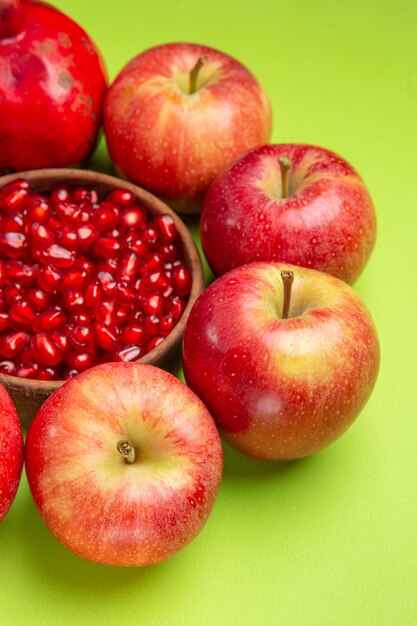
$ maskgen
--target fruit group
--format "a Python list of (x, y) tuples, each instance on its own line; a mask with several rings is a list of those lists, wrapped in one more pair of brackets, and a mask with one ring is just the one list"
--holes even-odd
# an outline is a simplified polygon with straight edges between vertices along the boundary
[(4, 519), (15, 497), (20, 480), (23, 463), (23, 438), (20, 424), (16, 410), (5, 388), (0, 383), (0, 522)]
[(262, 145), (239, 157), (216, 180), (210, 188), (205, 199), (201, 222), (201, 241), (210, 266), (216, 275), (220, 275), (238, 266), (255, 261), (285, 262), (330, 273), (350, 283), (354, 282), (364, 267), (373, 249), (376, 235), (376, 217), (372, 201), (363, 182), (355, 170), (342, 158), (330, 151), (316, 146), (297, 144)]
[(268, 98), (255, 77), (239, 62), (218, 50), (194, 44), (172, 43), (147, 50), (132, 60), (119, 74), (107, 92), (104, 108), (104, 128), (110, 155), (117, 169), (126, 177), (150, 190), (180, 212), (195, 213), (200, 211), (203, 196), (210, 184), (229, 160), (241, 152), (269, 140), (271, 129), (271, 110)]
[[(374, 325), (366, 308), (354, 291), (344, 282), (332, 276), (312, 270), (280, 264), (253, 263), (235, 269), (215, 281), (197, 300), (190, 314), (184, 335), (183, 364), (186, 381), (207, 406), (226, 440), (240, 451), (257, 458), (275, 460), (293, 459), (311, 454), (331, 443), (351, 424), (366, 402), (375, 383), (379, 362), (379, 345)], [(291, 274), (294, 280), (291, 294)]]
[(82, 163), (94, 149), (101, 120), (101, 108), (106, 85), (104, 67), (99, 52), (85, 31), (69, 18), (51, 6), (31, 0), (0, 0), (1, 25), (0, 32), (0, 173), (12, 170), (24, 170), (48, 167), (62, 167)]
[(17, 179), (0, 189), (0, 372), (26, 378), (46, 380), (61, 380), (75, 375), (96, 363), (108, 360), (128, 360), (137, 359), (149, 352), (168, 335), (178, 322), (186, 306), (191, 288), (191, 275), (182, 251), (177, 228), (171, 215), (158, 215), (152, 219), (130, 190), (116, 189), (101, 198), (93, 188), (59, 186), (46, 195), (35, 194), (27, 180)]
[(221, 479), (222, 465), (222, 450), (219, 437), (212, 418), (202, 403), (185, 385), (168, 373), (148, 365), (128, 363), (110, 363), (95, 367), (68, 382), (47, 399), (30, 426), (26, 442), (26, 472), (33, 497), (47, 526), (62, 544), (83, 558), (114, 565), (149, 565), (169, 558), (193, 539), (202, 528), (212, 508)]

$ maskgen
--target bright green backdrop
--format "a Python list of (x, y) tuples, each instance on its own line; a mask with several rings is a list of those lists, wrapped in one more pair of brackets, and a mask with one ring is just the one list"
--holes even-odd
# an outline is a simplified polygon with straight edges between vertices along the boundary
[[(415, 0), (288, 1), (278, 0), (179, 0), (137, 1), (59, 0), (56, 4), (84, 26), (102, 49), (111, 79), (129, 59), (147, 47), (174, 40), (190, 40), (217, 47), (237, 57), (258, 76), (271, 97), (275, 115), (273, 140), (317, 143), (339, 152), (360, 171), (374, 197), (379, 219), (379, 237), (373, 257), (355, 287), (372, 311), (382, 343), (382, 365), (376, 389), (358, 421), (341, 440), (312, 458), (286, 465), (261, 463), (246, 459), (226, 448), (223, 482), (215, 508), (202, 534), (180, 554), (165, 564), (140, 570), (112, 568), (84, 562), (61, 547), (43, 525), (33, 505), (24, 478), (12, 510), (0, 528), (0, 626), (47, 625), (239, 626), (312, 625), (408, 626), (417, 623), (417, 524), (416, 291), (417, 45), (417, 5)], [(94, 167), (109, 167), (103, 145), (94, 161)]]

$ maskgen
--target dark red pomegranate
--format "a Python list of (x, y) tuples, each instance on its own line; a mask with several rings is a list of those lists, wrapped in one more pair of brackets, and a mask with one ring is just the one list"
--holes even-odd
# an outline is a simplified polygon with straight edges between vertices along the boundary
[(71, 188), (61, 186), (46, 195), (35, 194), (25, 179), (17, 179), (0, 189), (0, 372), (24, 378), (44, 380), (60, 380), (71, 377), (99, 362), (136, 360), (152, 350), (173, 330), (185, 309), (191, 289), (191, 274), (178, 243), (179, 234), (171, 215), (160, 215), (150, 220), (145, 208), (138, 203), (134, 194), (126, 190), (116, 189), (100, 199), (95, 190), (83, 187)]
[(69, 18), (54, 8), (42, 3), (29, 0), (0, 0), (0, 172), (66, 166), (82, 163), (94, 149), (101, 120), (101, 108), (106, 85), (104, 66), (99, 52), (85, 31)]

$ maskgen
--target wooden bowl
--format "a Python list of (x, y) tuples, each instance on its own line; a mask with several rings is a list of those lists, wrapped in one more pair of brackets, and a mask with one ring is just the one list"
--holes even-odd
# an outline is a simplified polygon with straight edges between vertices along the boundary
[[(173, 218), (179, 234), (179, 244), (192, 275), (192, 287), (187, 305), (175, 328), (156, 348), (139, 359), (138, 362), (150, 364), (172, 371), (179, 367), (182, 337), (189, 313), (194, 303), (204, 288), (203, 271), (198, 251), (190, 233), (181, 219), (167, 205), (147, 191), (135, 185), (115, 177), (91, 171), (70, 169), (44, 169), (12, 174), (0, 177), (0, 189), (8, 183), (18, 178), (23, 178), (30, 182), (34, 191), (38, 193), (50, 192), (57, 186), (62, 184), (71, 187), (83, 186), (93, 188), (97, 191), (99, 198), (103, 197), (111, 190), (121, 188), (131, 191), (152, 216), (168, 213)], [(0, 373), (0, 382), (6, 387), (17, 409), (22, 425), (27, 426), (45, 399), (66, 381), (45, 381), (26, 379)]]

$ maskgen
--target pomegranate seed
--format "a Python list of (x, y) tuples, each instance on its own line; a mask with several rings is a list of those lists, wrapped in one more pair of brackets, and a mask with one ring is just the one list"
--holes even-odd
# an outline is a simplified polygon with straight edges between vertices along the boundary
[(122, 306), (118, 305), (115, 312), (116, 324), (119, 326), (124, 324), (128, 321), (129, 321), (132, 315), (133, 309), (134, 311), (133, 305), (126, 306)]
[(146, 211), (140, 207), (137, 206), (133, 207), (133, 206), (124, 210), (121, 215), (121, 222), (125, 228), (138, 228), (144, 225), (146, 221), (147, 217)]
[(67, 334), (61, 333), (51, 333), (51, 338), (63, 355), (65, 355), (69, 348), (69, 343), (68, 339)]
[(186, 302), (178, 296), (173, 296), (167, 303), (168, 307), (167, 310), (168, 314), (172, 316), (177, 322), (186, 308)]
[(110, 351), (114, 350), (117, 344), (117, 335), (115, 330), (103, 324), (95, 323), (94, 326), (94, 332), (98, 345), (106, 350)]
[(80, 245), (80, 249), (83, 251), (87, 251), (90, 247), (93, 242), (98, 238), (99, 234), (93, 225), (88, 223), (86, 223), (77, 229), (78, 240)]
[(166, 263), (168, 262), (171, 263), (179, 259), (181, 255), (179, 249), (175, 244), (172, 243), (167, 245), (162, 246), (159, 250), (159, 254), (162, 260)]
[(163, 269), (163, 261), (158, 253), (155, 253), (146, 259), (146, 263), (139, 268), (139, 270), (142, 275), (146, 273)]
[(155, 315), (149, 315), (151, 316), (146, 316), (145, 321), (145, 326), (151, 336), (157, 334), (159, 331), (160, 318)]
[(61, 231), (59, 237), (58, 236), (59, 244), (63, 247), (72, 250), (77, 248), (79, 243), (77, 231), (72, 230), (68, 227), (64, 227)]
[(56, 305), (51, 307), (39, 315), (37, 322), (37, 326), (41, 331), (51, 332), (63, 328), (67, 320), (67, 316), (63, 309), (59, 306)]
[(143, 347), (136, 346), (130, 345), (132, 346), (125, 346), (119, 349), (115, 352), (113, 356), (115, 361), (120, 361), (129, 362), (134, 361), (141, 357), (145, 352)]
[(29, 192), (27, 188), (14, 188), (10, 189), (10, 191), (4, 188), (0, 198), (0, 204), (2, 211), (8, 214), (15, 214), (21, 212), (26, 206), (29, 196)]
[(126, 207), (135, 204), (136, 200), (135, 195), (131, 191), (122, 189), (117, 189), (110, 192), (107, 197), (107, 200), (115, 203), (122, 207)]
[(85, 303), (88, 308), (93, 308), (102, 298), (103, 294), (103, 290), (100, 284), (96, 283), (92, 283), (86, 288), (84, 299)]
[(141, 291), (156, 291), (160, 293), (170, 291), (165, 295), (169, 295), (172, 293), (173, 289), (168, 278), (165, 273), (159, 271), (155, 272), (148, 272), (142, 277), (141, 286)]
[(88, 202), (92, 204), (97, 203), (98, 198), (97, 193), (95, 190), (83, 188), (75, 188), (72, 192), (72, 201), (78, 204), (80, 204), (84, 202)]
[(149, 315), (155, 315), (159, 317), (163, 316), (164, 310), (164, 302), (163, 298), (160, 294), (156, 293), (151, 293), (142, 296), (141, 301), (142, 307), (145, 313)]
[(161, 318), (160, 323), (160, 332), (165, 338), (172, 331), (176, 324), (176, 321), (173, 316), (168, 314)]
[(24, 378), (33, 379), (37, 378), (37, 374), (38, 368), (37, 364), (30, 364), (18, 366), (17, 367), (14, 375), (18, 377)]
[(11, 323), (10, 315), (6, 312), (0, 312), (0, 332), (4, 331), (5, 330), (10, 327)]
[(16, 357), (30, 340), (30, 336), (28, 333), (20, 332), (11, 333), (6, 335), (1, 338), (0, 345), (0, 354), (6, 359), (10, 359)]
[(40, 368), (37, 370), (37, 374), (36, 378), (39, 380), (57, 380), (58, 378), (58, 374), (57, 370), (52, 368), (53, 367), (49, 367), (45, 368)]
[(54, 366), (61, 362), (63, 355), (58, 347), (47, 333), (36, 333), (31, 340), (31, 345), (34, 356), (39, 363), (48, 366)]
[(35, 359), (32, 348), (30, 343), (28, 343), (22, 350), (19, 355), (18, 360), (18, 364), (21, 365), (25, 365), (30, 363), (34, 363)]
[(29, 265), (24, 263), (16, 260), (12, 261), (8, 261), (5, 266), (7, 278), (8, 283), (18, 283), (24, 285), (33, 284), (36, 279), (35, 273), (37, 272), (37, 266), (33, 265)]
[[(85, 370), (93, 365), (95, 361), (95, 355), (85, 352), (82, 353), (76, 352), (69, 354), (67, 360), (68, 364), (72, 371), (79, 373)], [(71, 377), (75, 375), (74, 373)]]
[(69, 323), (75, 326), (90, 326), (92, 322), (92, 320), (91, 316), (86, 313), (82, 312), (77, 312), (79, 313), (73, 313), (71, 314), (69, 319)]
[(30, 325), (33, 323), (37, 316), (36, 312), (30, 303), (27, 300), (21, 299), (12, 304), (9, 312), (11, 320), (17, 324)]
[(41, 268), (38, 273), (38, 281), (40, 286), (44, 291), (49, 292), (53, 292), (58, 289), (62, 281), (63, 276), (61, 272), (52, 266), (48, 265), (48, 266)]
[(84, 296), (82, 291), (70, 287), (65, 289), (62, 294), (62, 302), (64, 307), (70, 312), (83, 310), (84, 304)]
[(94, 314), (96, 321), (102, 324), (109, 326), (116, 326), (116, 304), (114, 300), (104, 300), (96, 305), (94, 309)]
[(44, 224), (40, 224), (34, 223), (31, 227), (29, 232), (32, 251), (35, 251), (36, 249), (50, 245), (54, 242), (54, 238), (52, 233)]
[(116, 239), (109, 237), (104, 237), (97, 239), (93, 246), (94, 253), (98, 256), (106, 258), (115, 258), (119, 256), (121, 252), (121, 243)]
[(41, 224), (45, 223), (51, 215), (51, 208), (49, 203), (46, 197), (39, 195), (33, 195), (28, 199), (27, 207), (26, 220), (30, 222), (35, 222)]
[(148, 342), (147, 347), (147, 352), (149, 352), (156, 348), (164, 339), (164, 337), (162, 336), (155, 336)]
[(71, 198), (71, 193), (68, 187), (62, 186), (60, 186), (55, 189), (50, 195), (50, 201), (55, 205), (60, 202), (65, 202), (70, 200)]
[(93, 223), (99, 231), (103, 231), (108, 230), (114, 228), (119, 224), (120, 218), (120, 211), (119, 207), (115, 204), (107, 201), (103, 201), (99, 206), (92, 214), (91, 218)]
[(124, 256), (120, 263), (119, 270), (119, 274), (120, 280), (125, 282), (129, 282), (134, 279), (138, 271), (139, 261), (138, 257), (135, 253), (131, 252)]
[(88, 326), (76, 326), (72, 331), (69, 337), (70, 342), (76, 350), (88, 350), (95, 347), (95, 342), (94, 335), (92, 329)]
[(24, 254), (27, 244), (26, 238), (23, 233), (15, 232), (5, 232), (0, 235), (0, 252), (9, 257), (15, 259), (20, 258)]
[(129, 287), (128, 283), (122, 281), (117, 283), (114, 291), (113, 295), (117, 302), (123, 305), (128, 305), (134, 303), (137, 299), (137, 295), (135, 291), (130, 287)]
[(50, 306), (51, 302), (51, 297), (50, 293), (48, 293), (39, 288), (34, 287), (28, 291), (27, 296), (28, 300), (37, 311), (43, 311)]
[(126, 344), (141, 345), (146, 342), (149, 338), (149, 334), (147, 330), (144, 326), (132, 324), (123, 328), (121, 332), (121, 340)]
[(14, 375), (15, 371), (15, 366), (13, 362), (11, 361), (3, 361), (1, 362), (0, 363), (0, 372), (3, 374)]
[(24, 291), (22, 286), (18, 284), (9, 285), (4, 288), (3, 293), (3, 300), (6, 305), (10, 306), (17, 300), (22, 299), (24, 295)]
[(7, 216), (3, 218), (2, 223), (2, 230), (6, 232), (14, 232), (25, 233), (26, 229), (24, 221), (20, 215), (14, 215), (12, 216)]
[(149, 246), (142, 238), (135, 234), (129, 234), (124, 240), (125, 247), (130, 251), (135, 253), (138, 257), (143, 258), (149, 254), (150, 250)]
[(73, 287), (83, 289), (87, 287), (89, 281), (89, 277), (88, 273), (85, 269), (73, 267), (65, 273), (62, 283), (62, 287)]
[(43, 250), (41, 258), (45, 264), (51, 263), (55, 267), (61, 269), (66, 269), (71, 268), (75, 261), (75, 255), (74, 251), (71, 251), (56, 244), (52, 244)]
[(173, 270), (172, 279), (172, 284), (176, 293), (180, 296), (186, 296), (190, 294), (192, 280), (190, 271), (184, 265), (180, 265)]
[(151, 247), (155, 247), (158, 243), (160, 238), (158, 230), (151, 224), (146, 224), (142, 230), (142, 234), (144, 241), (148, 243)]
[(162, 215), (155, 218), (153, 223), (157, 226), (160, 232), (163, 241), (167, 244), (172, 243), (176, 237), (178, 233), (174, 220), (171, 215)]
[(68, 226), (72, 226), (78, 223), (82, 212), (81, 208), (78, 205), (68, 202), (63, 201), (56, 204), (55, 209), (57, 214), (64, 225)]

